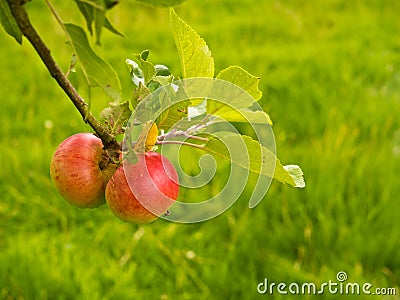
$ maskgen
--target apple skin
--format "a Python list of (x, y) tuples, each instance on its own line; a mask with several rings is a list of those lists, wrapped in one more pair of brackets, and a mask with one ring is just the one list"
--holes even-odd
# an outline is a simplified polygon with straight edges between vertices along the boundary
[(105, 203), (105, 198), (104, 196), (106, 184), (116, 170), (116, 165), (112, 163), (107, 164), (102, 168), (102, 162), (105, 153), (101, 139), (90, 133), (79, 133), (69, 137), (62, 142), (56, 150), (52, 158), (50, 166), (50, 175), (57, 189), (63, 198), (72, 205), (82, 208), (95, 208)]
[(136, 164), (130, 164), (125, 160), (109, 181), (107, 185), (105, 194), (107, 203), (111, 211), (122, 220), (126, 222), (135, 224), (152, 222), (167, 211), (177, 198), (179, 193), (178, 175), (173, 165), (167, 158), (156, 152), (147, 152), (144, 154), (137, 154), (138, 160)]

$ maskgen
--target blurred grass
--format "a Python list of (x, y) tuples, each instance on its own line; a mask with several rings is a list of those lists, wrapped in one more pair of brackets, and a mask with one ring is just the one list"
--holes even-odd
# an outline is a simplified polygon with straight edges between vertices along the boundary
[[(158, 221), (150, 225), (133, 226), (120, 222), (104, 207), (94, 210), (81, 210), (68, 205), (57, 193), (49, 179), (49, 164), (53, 151), (64, 138), (74, 133), (89, 130), (68, 100), (51, 78), (27, 42), (21, 47), (0, 30), (1, 89), (2, 93), (0, 127), (0, 299), (225, 299), (288, 298), (277, 295), (257, 295), (257, 284), (266, 278), (275, 282), (325, 282), (336, 279), (336, 273), (344, 269), (349, 276), (349, 282), (370, 282), (376, 287), (396, 287), (400, 293), (400, 225), (399, 184), (400, 156), (400, 41), (396, 37), (400, 29), (397, 13), (400, 5), (397, 1), (279, 1), (187, 0), (177, 11), (209, 44), (216, 62), (217, 71), (233, 64), (239, 65), (262, 78), (263, 106), (273, 119), (278, 155), (284, 163), (299, 163), (305, 173), (307, 188), (299, 190), (274, 182), (263, 202), (252, 211), (247, 208), (248, 188), (240, 201), (222, 216), (201, 224), (182, 225)], [(126, 37), (122, 39), (105, 32), (102, 47), (94, 48), (115, 67), (121, 76), (126, 98), (130, 96), (130, 84), (124, 59), (149, 48), (151, 61), (169, 65), (175, 74), (181, 72), (168, 21), (168, 11), (124, 2), (113, 10), (110, 17)], [(27, 5), (32, 18), (62, 67), (67, 68), (71, 56), (59, 29), (42, 2), (34, 1)], [(74, 21), (76, 10), (69, 2), (56, 1), (58, 8), (67, 21)], [(93, 111), (98, 113), (108, 100), (100, 93), (94, 92)], [(325, 293), (321, 298), (335, 300), (338, 296)], [(387, 297), (370, 296), (369, 299), (399, 299)], [(300, 299), (311, 299), (311, 296), (291, 296)]]

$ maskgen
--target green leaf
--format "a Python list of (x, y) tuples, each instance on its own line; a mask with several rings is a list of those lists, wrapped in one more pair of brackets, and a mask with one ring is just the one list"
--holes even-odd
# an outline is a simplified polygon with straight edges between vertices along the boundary
[(140, 83), (138, 87), (135, 88), (132, 98), (132, 107), (135, 109), (137, 105), (151, 93), (149, 89), (141, 83)]
[[(259, 124), (267, 124), (272, 125), (272, 122), (268, 114), (260, 109), (261, 110), (253, 110), (252, 105), (254, 102), (254, 100), (242, 90), (236, 89), (232, 91), (229, 103), (221, 101), (215, 101), (208, 98), (206, 107), (207, 113), (218, 116), (230, 122), (241, 122)], [(238, 90), (243, 92), (240, 94), (236, 93)], [(223, 91), (228, 93), (228, 90)]]
[(259, 90), (258, 86), (260, 78), (252, 75), (248, 72), (242, 68), (238, 66), (232, 66), (223, 70), (218, 74), (216, 78), (230, 82), (240, 87), (249, 93), (255, 100), (259, 100), (262, 96), (262, 92)]
[(176, 99), (188, 99), (184, 95), (183, 87), (178, 89), (174, 84), (170, 84), (158, 89), (149, 95), (145, 100), (140, 102), (141, 103), (135, 107), (135, 119), (134, 123), (139, 124), (151, 120), (155, 120), (159, 129), (166, 130), (170, 129), (174, 124), (182, 119), (182, 118), (187, 116), (187, 108), (190, 103), (190, 100), (176, 101)]
[(212, 78), (214, 75), (214, 60), (208, 47), (204, 40), (186, 23), (180, 18), (178, 16), (173, 9), (170, 9), (170, 16), (174, 34), (174, 38), (181, 62), (183, 78), (200, 77), (205, 77)]
[(207, 112), (211, 113), (222, 118), (226, 121), (231, 122), (238, 122), (254, 124), (267, 124), (272, 125), (272, 121), (267, 113), (261, 110), (254, 111), (247, 108), (234, 108), (230, 106), (223, 103), (210, 100), (207, 100)]
[[(174, 76), (170, 75), (170, 72), (167, 66), (161, 65), (153, 65), (151, 62), (147, 61), (149, 54), (149, 50), (145, 50), (140, 54), (135, 54), (135, 61), (130, 59), (126, 59), (126, 63), (130, 66), (131, 70), (130, 71), (131, 78), (134, 83), (139, 89), (134, 90), (140, 92), (140, 86), (147, 88), (149, 92), (153, 92), (161, 86), (166, 84), (170, 84), (173, 80)], [(134, 108), (138, 102), (134, 96), (133, 100)]]
[(114, 135), (118, 135), (124, 133), (124, 127), (126, 123), (129, 119), (132, 113), (129, 107), (129, 102), (125, 102), (117, 105), (112, 105), (102, 110), (100, 114), (100, 122), (108, 129), (110, 133)]
[(130, 59), (126, 59), (126, 63), (132, 68), (130, 72), (132, 80), (137, 87), (139, 84), (143, 84), (149, 87), (148, 84), (156, 77), (157, 71), (155, 67), (152, 63), (147, 60), (149, 53), (148, 49), (141, 52), (143, 53), (134, 55), (136, 62)]
[(178, 5), (185, 1), (186, 0), (136, 0), (139, 2), (150, 5), (155, 6), (170, 7)]
[(84, 16), (86, 23), (87, 30), (89, 31), (91, 35), (93, 34), (93, 30), (92, 25), (94, 18), (94, 12), (95, 8), (91, 5), (89, 5), (89, 4), (79, 0), (75, 0), (76, 3), (82, 15)]
[(122, 34), (115, 29), (106, 17), (106, 11), (114, 6), (118, 1), (91, 0), (75, 0), (76, 3), (80, 11), (84, 17), (86, 22), (87, 28), (91, 35), (93, 34), (93, 23), (96, 37), (96, 43), (100, 45), (100, 40), (102, 32), (102, 28), (104, 27), (109, 30), (113, 33), (122, 36)]
[[(298, 165), (286, 165), (282, 167), (284, 170), (283, 171), (280, 167), (275, 170), (274, 178), (278, 179), (279, 181), (286, 182), (296, 187), (303, 188), (305, 187), (305, 183), (303, 175), (303, 171), (301, 169)], [(290, 175), (291, 179), (288, 179)]]
[(175, 104), (171, 106), (167, 109), (163, 110), (159, 117), (157, 118), (156, 122), (159, 128), (160, 129), (167, 130), (169, 129), (179, 121), (183, 118), (187, 116), (187, 109), (190, 102), (188, 99), (187, 101), (183, 101)]
[[(94, 12), (94, 25), (95, 29), (96, 43), (97, 45), (101, 45), (100, 38), (101, 38), (102, 30), (106, 18), (105, 15), (105, 9), (99, 10), (100, 9), (95, 9)], [(99, 1), (103, 2), (100, 0), (99, 0)]]
[(73, 48), (79, 60), (85, 76), (90, 87), (94, 87), (97, 86), (102, 88), (105, 92), (108, 95), (116, 102), (120, 101), (122, 96), (121, 93), (121, 87), (119, 79), (116, 73), (112, 67), (98, 56), (91, 48), (84, 30), (79, 26), (72, 24), (64, 24), (70, 40), (70, 44)]
[[(204, 145), (203, 149), (211, 154), (230, 161), (236, 165), (247, 169), (252, 172), (275, 179), (283, 183), (286, 183), (296, 187), (304, 187), (305, 185), (301, 168), (295, 165), (283, 166), (277, 157), (270, 150), (263, 146), (257, 141), (248, 136), (246, 136), (229, 132), (220, 132), (216, 134), (217, 138), (211, 137), (208, 142)], [(230, 151), (234, 151), (234, 159), (230, 153)]]
[(253, 111), (246, 109), (234, 110), (230, 109), (229, 111), (220, 110), (216, 115), (230, 122), (238, 122), (256, 124), (267, 124), (272, 125), (272, 122), (268, 114), (263, 111)]
[(132, 82), (137, 86), (141, 85), (139, 84), (144, 84), (144, 79), (143, 72), (139, 66), (138, 63), (130, 59), (126, 59), (126, 61), (127, 65), (131, 67), (130, 73)]
[(125, 36), (115, 28), (107, 18), (104, 19), (104, 25), (103, 23), (104, 28), (105, 28), (111, 32), (122, 37)]
[(91, 35), (93, 34), (93, 22), (95, 27), (96, 39), (96, 43), (100, 45), (100, 38), (105, 18), (105, 6), (104, 1), (100, 0), (75, 0), (76, 3), (83, 16), (85, 17), (87, 28)]
[(156, 74), (156, 71), (154, 66), (151, 62), (147, 61), (147, 58), (149, 54), (149, 50), (145, 50), (140, 53), (141, 54), (136, 54), (135, 57), (138, 62), (140, 68), (142, 72), (144, 80), (144, 84), (146, 85), (153, 79)]
[(108, 9), (110, 9), (119, 3), (119, 0), (105, 0), (104, 3), (105, 3), (105, 7)]
[(174, 76), (172, 75), (168, 75), (170, 76), (154, 76), (154, 78), (149, 82), (147, 86), (151, 92), (153, 92), (161, 86), (168, 84), (171, 84), (174, 79)]
[(172, 75), (169, 75), (165, 76), (155, 76), (153, 79), (153, 81), (159, 83), (159, 85), (163, 85), (170, 84), (173, 82), (174, 78), (174, 76)]
[(20, 44), (22, 44), (22, 34), (17, 23), (16, 22), (12, 14), (9, 6), (6, 0), (0, 0), (0, 21), (5, 31), (11, 36)]
[(155, 65), (154, 67), (156, 71), (156, 76), (170, 76), (171, 74), (169, 68), (167, 66), (160, 64)]

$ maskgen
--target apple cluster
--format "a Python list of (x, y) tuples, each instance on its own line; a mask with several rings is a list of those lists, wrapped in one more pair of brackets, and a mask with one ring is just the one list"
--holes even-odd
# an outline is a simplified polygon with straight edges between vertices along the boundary
[(72, 205), (82, 208), (95, 208), (107, 203), (111, 211), (123, 221), (131, 223), (147, 223), (153, 221), (166, 212), (177, 198), (179, 192), (178, 175), (173, 165), (167, 158), (156, 152), (149, 152), (137, 154), (137, 163), (131, 164), (126, 162), (116, 163), (109, 158), (100, 138), (90, 133), (79, 133), (69, 137), (62, 142), (56, 150), (52, 158), (50, 168), (50, 175), (57, 189), (63, 198)]

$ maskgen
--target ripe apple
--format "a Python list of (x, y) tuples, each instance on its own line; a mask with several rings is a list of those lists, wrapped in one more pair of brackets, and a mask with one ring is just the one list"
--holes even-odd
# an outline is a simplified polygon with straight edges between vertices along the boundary
[(116, 170), (116, 165), (112, 163), (103, 149), (103, 145), (101, 139), (90, 133), (79, 133), (69, 137), (62, 142), (56, 150), (52, 158), (50, 168), (50, 175), (57, 189), (64, 199), (70, 203), (81, 208), (95, 208), (105, 203), (105, 199), (104, 195), (106, 184)]
[(131, 223), (148, 223), (153, 221), (166, 212), (178, 197), (179, 190), (178, 177), (176, 170), (169, 160), (157, 152), (147, 152), (143, 154), (137, 154), (137, 162), (133, 164), (125, 160), (109, 181), (107, 185), (105, 194), (107, 203), (112, 212), (123, 221)]

